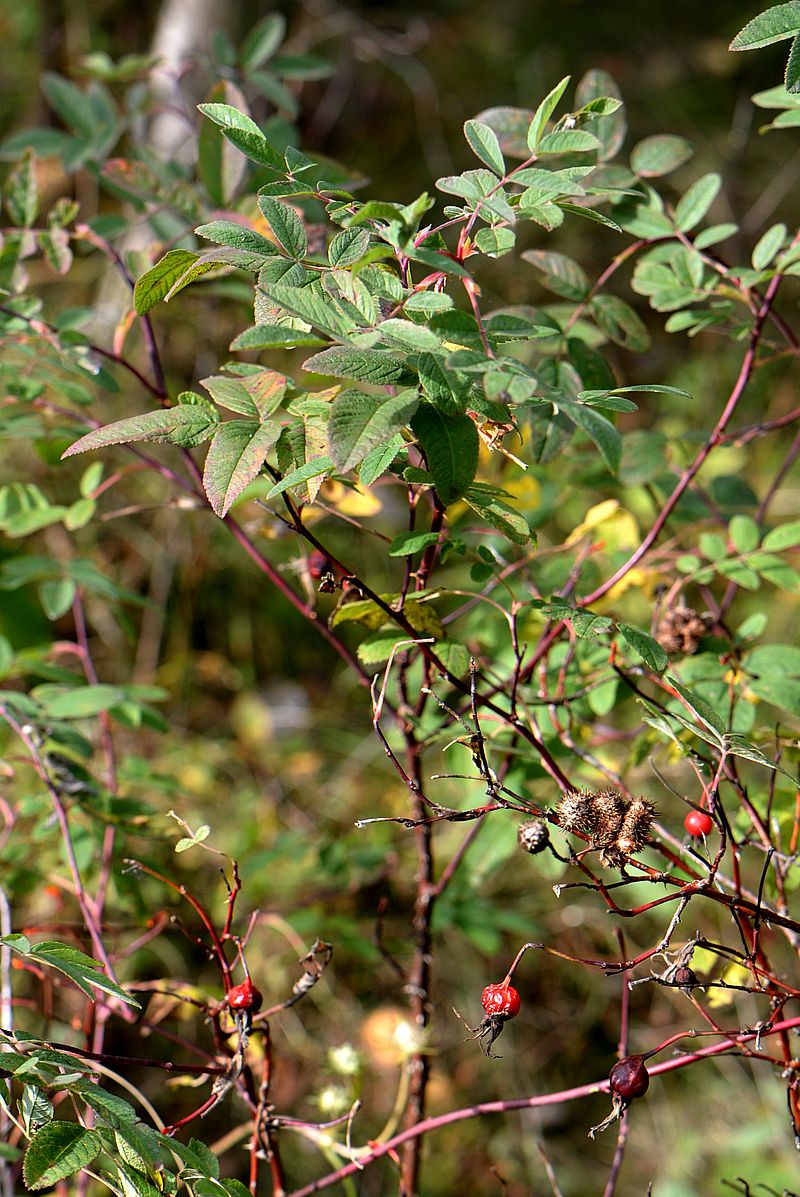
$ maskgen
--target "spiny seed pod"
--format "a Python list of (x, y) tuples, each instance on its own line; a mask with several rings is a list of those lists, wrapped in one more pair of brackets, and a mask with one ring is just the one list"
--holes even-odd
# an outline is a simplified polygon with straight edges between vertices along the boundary
[(615, 844), (610, 844), (601, 852), (600, 859), (603, 866), (609, 868), (622, 868), (625, 863), (625, 857)]
[(613, 1066), (609, 1075), (610, 1089), (613, 1096), (619, 1099), (626, 1106), (633, 1100), (644, 1095), (648, 1088), (650, 1079), (642, 1056), (630, 1056), (622, 1059)]
[(538, 818), (523, 823), (518, 827), (517, 838), (519, 847), (530, 854), (538, 854), (547, 848), (549, 841), (549, 831), (546, 823)]
[(692, 988), (698, 986), (698, 980), (696, 975), (690, 967), (686, 966), (682, 966), (676, 969), (673, 978), (673, 982), (678, 985), (682, 992), (688, 996)]
[(655, 631), (655, 637), (664, 651), (689, 657), (697, 651), (711, 624), (711, 615), (700, 615), (691, 607), (684, 607), (682, 603), (680, 607), (674, 607), (663, 614)]
[(594, 829), (592, 838), (597, 843), (605, 843), (616, 840), (624, 821), (627, 809), (626, 800), (620, 792), (611, 788), (595, 792), (591, 795), (591, 805), (594, 816)]
[(596, 826), (596, 817), (592, 803), (595, 793), (591, 791), (569, 791), (563, 795), (556, 809), (559, 825), (566, 831), (579, 831), (592, 837)]
[(620, 852), (628, 855), (639, 850), (648, 842), (650, 830), (655, 814), (655, 808), (652, 802), (644, 798), (634, 798), (626, 810), (616, 841), (616, 845)]
[(691, 655), (697, 652), (701, 642), (708, 632), (711, 620), (708, 615), (698, 615), (694, 609), (683, 605), (679, 605), (666, 612), (660, 620), (655, 632), (655, 638), (666, 652), (672, 654)]

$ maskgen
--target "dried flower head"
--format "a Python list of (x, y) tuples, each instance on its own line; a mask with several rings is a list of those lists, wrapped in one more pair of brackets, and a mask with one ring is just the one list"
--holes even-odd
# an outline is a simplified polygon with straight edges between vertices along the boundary
[(697, 652), (701, 642), (708, 632), (711, 621), (709, 615), (699, 615), (694, 609), (679, 604), (664, 613), (656, 628), (655, 637), (663, 649), (669, 654), (691, 655)]
[(621, 853), (628, 855), (639, 850), (648, 842), (650, 830), (655, 814), (655, 808), (652, 802), (647, 799), (639, 797), (633, 799), (628, 806), (616, 840), (616, 845)]
[(517, 836), (518, 845), (525, 851), (532, 854), (536, 854), (544, 850), (549, 842), (549, 831), (546, 823), (540, 819), (532, 819), (521, 824), (518, 829)]

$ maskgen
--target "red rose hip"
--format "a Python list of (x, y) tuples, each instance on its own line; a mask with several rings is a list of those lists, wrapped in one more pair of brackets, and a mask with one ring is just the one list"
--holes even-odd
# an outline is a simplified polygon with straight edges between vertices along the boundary
[(491, 984), (484, 988), (481, 999), (482, 1005), (487, 1015), (505, 1018), (513, 1018), (519, 1013), (521, 1006), (520, 996), (516, 988), (507, 984)]
[(242, 983), (230, 989), (226, 997), (227, 1004), (231, 1010), (245, 1012), (251, 1014), (258, 1012), (263, 1004), (263, 995), (253, 984), (248, 976)]
[(684, 820), (684, 826), (689, 835), (696, 838), (708, 835), (712, 830), (714, 825), (711, 817), (706, 812), (694, 809), (689, 811)]

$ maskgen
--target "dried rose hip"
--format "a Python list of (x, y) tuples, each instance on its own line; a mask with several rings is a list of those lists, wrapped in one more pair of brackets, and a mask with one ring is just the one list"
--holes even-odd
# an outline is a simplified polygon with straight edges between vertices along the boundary
[(649, 1076), (642, 1056), (630, 1056), (622, 1059), (615, 1064), (609, 1075), (611, 1094), (627, 1105), (634, 1099), (643, 1096), (649, 1086)]

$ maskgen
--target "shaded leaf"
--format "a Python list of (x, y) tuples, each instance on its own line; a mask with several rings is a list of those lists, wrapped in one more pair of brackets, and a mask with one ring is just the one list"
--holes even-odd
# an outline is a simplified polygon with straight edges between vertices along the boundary
[(645, 178), (661, 176), (671, 172), (689, 160), (694, 155), (694, 148), (690, 142), (684, 138), (677, 136), (662, 134), (646, 138), (635, 146), (631, 152), (631, 168), (638, 175)]
[[(598, 158), (600, 162), (607, 162), (614, 158), (624, 142), (627, 130), (627, 124), (623, 107), (592, 121), (591, 128), (600, 143)], [(581, 108), (601, 97), (611, 97), (621, 100), (621, 94), (615, 80), (607, 71), (600, 69), (592, 69), (587, 72), (579, 82), (576, 89), (575, 100), (576, 106)]]
[(610, 295), (597, 295), (591, 302), (591, 310), (601, 330), (614, 342), (635, 352), (645, 352), (650, 344), (650, 336), (644, 324), (634, 310), (618, 297)]
[(564, 402), (558, 406), (569, 419), (587, 434), (599, 450), (611, 472), (616, 473), (619, 467), (622, 453), (622, 438), (613, 424), (598, 412), (587, 406), (570, 402)]
[(503, 106), (499, 106), (484, 110), (478, 114), (476, 119), (492, 128), (496, 135), (503, 154), (517, 158), (527, 158), (530, 152), (527, 141), (527, 133), (534, 114), (532, 110)]
[(267, 60), (272, 57), (286, 36), (286, 20), (282, 14), (274, 12), (268, 14), (256, 23), (243, 40), (239, 54), (239, 59), (243, 70), (249, 71), (261, 66)]
[(544, 275), (544, 284), (549, 290), (562, 297), (576, 301), (582, 301), (588, 296), (590, 289), (590, 280), (581, 267), (571, 259), (559, 253), (539, 250), (529, 250), (522, 253), (521, 257), (532, 265)]
[(676, 227), (683, 232), (691, 231), (705, 216), (717, 195), (720, 189), (722, 180), (718, 174), (712, 172), (700, 178), (686, 192), (676, 206), (674, 216)]
[(477, 493), (470, 491), (465, 497), (465, 501), (481, 518), (494, 527), (514, 543), (522, 545), (527, 544), (531, 539), (531, 530), (526, 520), (520, 513), (496, 496)]
[(478, 461), (479, 437), (473, 421), (466, 415), (448, 415), (436, 409), (429, 403), (422, 403), (411, 421), (411, 427), (424, 454), (440, 500), (446, 507), (461, 497), (474, 479)]
[(785, 71), (784, 80), (784, 84), (788, 92), (792, 94), (796, 94), (800, 93), (800, 33), (798, 33), (793, 40)]

